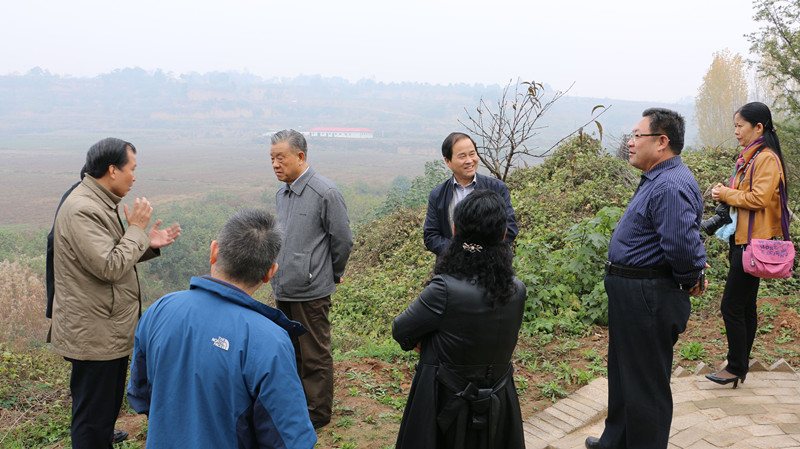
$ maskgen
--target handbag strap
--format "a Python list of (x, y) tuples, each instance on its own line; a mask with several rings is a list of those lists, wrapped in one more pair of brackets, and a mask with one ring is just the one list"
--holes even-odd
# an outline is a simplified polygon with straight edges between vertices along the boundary
[[(779, 187), (781, 206), (781, 221), (783, 236), (783, 240), (790, 240), (789, 229), (789, 219), (786, 189), (783, 176), (783, 168), (774, 152), (770, 152), (776, 160), (780, 168), (779, 177)], [(754, 214), (751, 210), (749, 214), (748, 235), (747, 244), (750, 244), (754, 219)], [(752, 193), (753, 176), (755, 165), (755, 154), (752, 159), (753, 162), (751, 167), (750, 180), (750, 190)]]

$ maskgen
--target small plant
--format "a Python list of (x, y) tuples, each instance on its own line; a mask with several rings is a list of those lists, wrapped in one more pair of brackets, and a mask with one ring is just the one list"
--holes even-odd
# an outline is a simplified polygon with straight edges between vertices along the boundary
[(769, 303), (763, 303), (759, 308), (759, 313), (767, 319), (767, 320), (772, 321), (777, 315), (778, 310), (778, 306), (773, 305)]
[(538, 357), (535, 351), (531, 350), (524, 350), (519, 347), (517, 347), (514, 354), (516, 362), (520, 364), (526, 364), (532, 361), (536, 361)]
[(586, 385), (590, 382), (596, 377), (590, 370), (575, 369), (575, 383), (578, 385)]
[(681, 357), (685, 360), (701, 360), (707, 356), (706, 350), (701, 342), (695, 341), (691, 341), (682, 344), (680, 349), (678, 352)]
[(516, 384), (516, 391), (518, 395), (523, 395), (527, 389), (528, 388), (528, 384), (527, 379), (523, 376), (519, 375), (521, 376), (514, 376), (514, 380)]
[(340, 427), (345, 429), (349, 429), (354, 423), (354, 419), (350, 416), (345, 416), (337, 420), (337, 422), (333, 425), (336, 427)]
[(794, 330), (790, 328), (784, 328), (780, 330), (780, 336), (775, 339), (776, 343), (780, 344), (787, 343), (791, 342), (795, 340), (794, 336), (795, 334)]
[(402, 415), (397, 413), (382, 413), (379, 415), (379, 419), (383, 421), (387, 421), (391, 422), (398, 423), (402, 420)]
[(542, 383), (538, 385), (541, 389), (541, 396), (549, 399), (554, 402), (558, 399), (566, 397), (568, 394), (566, 390), (561, 386), (557, 379), (554, 379), (549, 382)]
[(557, 378), (562, 379), (568, 385), (572, 384), (573, 380), (576, 376), (576, 369), (570, 366), (568, 362), (562, 362), (558, 367)]
[(375, 418), (371, 416), (366, 416), (363, 420), (364, 423), (371, 424), (376, 424), (377, 422)]
[(603, 376), (603, 377), (607, 376), (607, 369), (606, 365), (602, 359), (598, 360), (595, 360), (589, 363), (587, 367), (593, 376)]
[(366, 373), (359, 371), (354, 370), (346, 372), (346, 377), (350, 380), (356, 380), (362, 382), (366, 382), (375, 376), (371, 373)]
[(397, 367), (393, 366), (390, 369), (384, 368), (383, 371), (388, 373), (392, 379), (399, 382), (405, 379), (405, 376)]
[(596, 348), (586, 348), (588, 349), (581, 350), (581, 354), (585, 359), (590, 361), (594, 361), (599, 358), (602, 359), (602, 356), (598, 353)]
[(545, 372), (555, 372), (559, 369), (549, 361), (544, 361), (541, 365), (541, 370)]
[(559, 345), (553, 350), (557, 354), (569, 354), (572, 350), (576, 349), (580, 346), (580, 342), (570, 339)]
[(774, 325), (770, 324), (765, 325), (758, 328), (757, 333), (759, 335), (771, 333), (774, 329)]
[(147, 419), (145, 418), (142, 419), (143, 423), (142, 426), (140, 430), (136, 435), (136, 439), (142, 440), (146, 440), (149, 425), (149, 421), (145, 420)]
[(778, 347), (774, 347), (775, 351), (778, 356), (785, 358), (795, 358), (800, 357), (800, 352), (797, 351), (792, 349), (786, 349)]

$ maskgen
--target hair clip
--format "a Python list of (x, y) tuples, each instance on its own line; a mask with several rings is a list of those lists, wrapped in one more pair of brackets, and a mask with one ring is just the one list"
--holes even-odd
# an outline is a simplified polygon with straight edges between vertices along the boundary
[(470, 252), (470, 253), (481, 252), (483, 248), (480, 245), (468, 243), (463, 243), (462, 246), (463, 249)]

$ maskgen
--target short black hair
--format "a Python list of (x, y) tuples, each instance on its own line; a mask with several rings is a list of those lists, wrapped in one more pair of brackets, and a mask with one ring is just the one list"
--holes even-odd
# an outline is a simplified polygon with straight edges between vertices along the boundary
[(668, 137), (669, 141), (669, 147), (675, 155), (679, 155), (684, 147), (685, 121), (683, 117), (675, 111), (663, 108), (649, 108), (642, 113), (642, 117), (650, 117), (650, 133), (662, 133)]
[(452, 160), (452, 153), (454, 145), (459, 141), (465, 138), (469, 139), (477, 151), (477, 146), (472, 138), (468, 135), (464, 133), (458, 132), (452, 132), (445, 138), (442, 144), (442, 154), (444, 158), (448, 160)]
[(277, 227), (275, 218), (268, 212), (258, 209), (244, 209), (233, 214), (223, 227), (217, 239), (218, 249), (217, 268), (231, 279), (242, 283), (247, 286), (257, 285), (264, 279), (275, 262), (281, 247), (281, 234)]
[(136, 148), (129, 142), (117, 138), (109, 137), (99, 141), (91, 146), (87, 154), (84, 169), (86, 174), (98, 179), (106, 174), (110, 166), (115, 166), (121, 169), (127, 164), (129, 160), (127, 150), (129, 149), (136, 155)]

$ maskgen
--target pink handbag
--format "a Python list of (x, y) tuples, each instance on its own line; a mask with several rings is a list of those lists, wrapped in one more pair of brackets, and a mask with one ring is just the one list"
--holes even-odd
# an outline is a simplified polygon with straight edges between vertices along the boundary
[[(749, 213), (748, 243), (742, 255), (743, 270), (755, 277), (775, 279), (791, 277), (794, 266), (795, 252), (794, 245), (789, 236), (789, 214), (787, 204), (787, 197), (785, 185), (782, 175), (779, 184), (781, 204), (781, 219), (783, 236), (784, 240), (758, 239), (751, 239), (754, 217), (754, 213)], [(751, 191), (752, 189), (752, 179), (755, 162), (751, 168)]]

